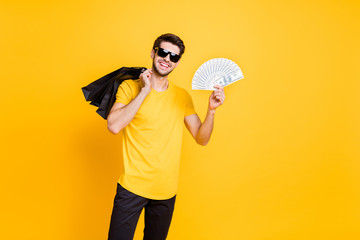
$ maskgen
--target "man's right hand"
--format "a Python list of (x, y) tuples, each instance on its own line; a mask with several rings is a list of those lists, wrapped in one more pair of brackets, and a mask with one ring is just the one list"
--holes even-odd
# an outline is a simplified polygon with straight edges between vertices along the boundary
[(147, 93), (151, 93), (150, 92), (152, 88), (151, 81), (150, 81), (152, 73), (152, 69), (147, 69), (147, 70), (142, 73), (141, 73), (139, 77), (141, 81), (143, 86), (143, 91), (144, 89)]
[(139, 77), (143, 86), (139, 94), (126, 105), (121, 103), (114, 103), (107, 118), (108, 126), (109, 131), (115, 134), (119, 133), (120, 131), (130, 123), (139, 109), (144, 100), (151, 91), (152, 87), (150, 79), (152, 74), (152, 69), (148, 69), (142, 73)]

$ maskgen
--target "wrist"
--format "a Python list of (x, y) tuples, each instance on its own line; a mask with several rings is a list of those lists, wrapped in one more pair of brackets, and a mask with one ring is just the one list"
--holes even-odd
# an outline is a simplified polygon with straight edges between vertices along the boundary
[(145, 93), (147, 96), (151, 91), (151, 87), (149, 86), (145, 86), (141, 88), (141, 92)]
[(215, 115), (215, 109), (208, 108), (208, 114), (213, 115)]

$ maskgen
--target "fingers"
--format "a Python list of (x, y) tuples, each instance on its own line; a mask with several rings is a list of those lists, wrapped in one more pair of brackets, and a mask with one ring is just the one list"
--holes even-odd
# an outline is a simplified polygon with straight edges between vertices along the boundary
[(152, 69), (148, 69), (147, 71), (147, 75), (150, 75), (150, 77), (152, 73)]
[(149, 69), (145, 70), (140, 76), (144, 78), (142, 79), (150, 79), (152, 73), (152, 69)]
[(150, 81), (152, 73), (152, 69), (147, 69), (147, 70), (143, 72), (140, 76), (141, 82), (143, 86), (144, 87), (145, 87), (150, 90), (151, 90), (151, 81)]
[(223, 89), (223, 87), (219, 85), (215, 85), (214, 88), (218, 89), (216, 90), (214, 90), (213, 95), (217, 100), (221, 101), (221, 103), (223, 103), (225, 99), (224, 87)]
[(221, 96), (215, 96), (216, 99), (222, 103), (224, 102), (225, 98)]
[(224, 102), (225, 98), (225, 96), (220, 93), (216, 93), (214, 92), (211, 97), (215, 102), (220, 102), (222, 104)]
[(219, 85), (216, 85), (213, 87), (218, 89), (213, 91), (216, 93), (220, 93), (224, 96), (225, 96), (224, 91), (224, 87), (223, 87)]

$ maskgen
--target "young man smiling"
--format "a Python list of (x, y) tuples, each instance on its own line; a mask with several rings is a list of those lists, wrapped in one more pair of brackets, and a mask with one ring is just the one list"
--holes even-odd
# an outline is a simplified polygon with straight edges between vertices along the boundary
[(178, 36), (171, 34), (163, 34), (155, 40), (151, 54), (153, 61), (152, 67), (141, 74), (138, 80), (126, 80), (119, 86), (115, 102), (107, 118), (109, 131), (116, 134), (122, 130), (123, 168), (118, 182), (110, 224), (108, 240), (129, 240), (133, 239), (134, 234), (138, 219), (143, 208), (145, 208), (145, 219), (144, 240), (161, 240), (166, 238), (172, 217), (177, 190), (183, 125), (184, 124), (199, 145), (206, 145), (210, 138), (213, 127), (216, 108), (223, 104), (225, 97), (222, 86), (214, 86), (218, 88), (210, 94), (207, 114), (203, 124), (196, 113), (190, 96), (187, 91), (177, 86), (173, 82), (168, 80), (168, 76), (178, 65), (185, 48), (183, 42)]

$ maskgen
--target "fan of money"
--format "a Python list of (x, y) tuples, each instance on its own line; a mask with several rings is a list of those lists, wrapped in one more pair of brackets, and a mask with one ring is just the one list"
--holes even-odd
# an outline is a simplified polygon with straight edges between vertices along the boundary
[(224, 58), (215, 58), (210, 60), (209, 60), (201, 65), (195, 73), (192, 82), (192, 89), (197, 90), (215, 90), (214, 85), (219, 85), (224, 87), (243, 78), (243, 74), (239, 66), (234, 62), (228, 59)]

